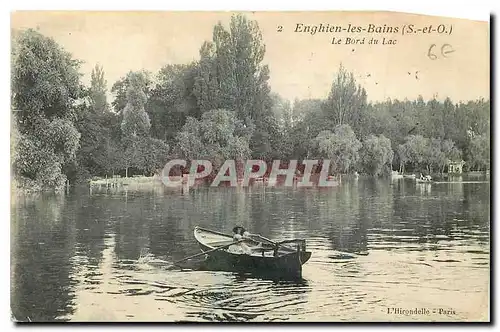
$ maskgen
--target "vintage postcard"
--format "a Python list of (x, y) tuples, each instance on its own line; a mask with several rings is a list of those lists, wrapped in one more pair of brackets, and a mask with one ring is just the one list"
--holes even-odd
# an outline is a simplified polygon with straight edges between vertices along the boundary
[(11, 14), (11, 317), (17, 322), (490, 322), (490, 22), (392, 12), (139, 12), (19, 11)]

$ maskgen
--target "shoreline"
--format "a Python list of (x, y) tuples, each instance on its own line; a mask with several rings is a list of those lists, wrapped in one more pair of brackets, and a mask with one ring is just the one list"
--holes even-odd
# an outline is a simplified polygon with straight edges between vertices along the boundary
[[(158, 175), (152, 176), (138, 176), (126, 177), (104, 178), (98, 178), (88, 181), (89, 187), (100, 186), (115, 187), (124, 186), (146, 184), (164, 184)], [(468, 172), (470, 173), (454, 174), (444, 174), (440, 175), (440, 179), (445, 178), (455, 179), (462, 176), (471, 177), (485, 177), (489, 179), (486, 181), (470, 181), (466, 180), (460, 181), (438, 181), (441, 183), (483, 183), (490, 182), (490, 173), (486, 174), (483, 172)], [(189, 174), (184, 174), (184, 176), (170, 176), (170, 179), (174, 181), (182, 181), (182, 186), (191, 186), (203, 184), (209, 180), (201, 178), (195, 180), (194, 185), (189, 185), (188, 183)], [(248, 185), (266, 185), (269, 179), (268, 175), (263, 177), (251, 178)], [(341, 174), (340, 178), (352, 178), (354, 174)], [(294, 184), (302, 180), (302, 176), (294, 176)], [(377, 177), (364, 174), (360, 174), (359, 176), (383, 179), (385, 177)], [(243, 179), (242, 178), (238, 179), (238, 186), (242, 186)], [(329, 180), (337, 180), (340, 176), (331, 177), (330, 175)], [(404, 174), (404, 178), (415, 180), (415, 179)], [(278, 178), (277, 183), (284, 183), (283, 179)], [(309, 179), (314, 182), (314, 175)], [(336, 181), (340, 184), (342, 181)], [(385, 178), (391, 178), (390, 176)]]

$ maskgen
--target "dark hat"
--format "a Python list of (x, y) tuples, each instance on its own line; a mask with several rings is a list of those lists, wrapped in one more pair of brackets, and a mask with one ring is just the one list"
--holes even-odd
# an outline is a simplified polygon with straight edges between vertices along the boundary
[(235, 226), (233, 229), (233, 233), (239, 234), (243, 234), (246, 231), (245, 228), (244, 228), (240, 226)]

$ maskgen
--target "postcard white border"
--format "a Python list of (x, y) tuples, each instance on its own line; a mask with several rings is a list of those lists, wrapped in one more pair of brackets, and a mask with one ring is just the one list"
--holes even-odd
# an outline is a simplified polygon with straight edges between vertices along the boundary
[[(361, 11), (372, 10), (380, 10), (442, 16), (485, 21), (489, 21), (490, 15), (498, 13), (498, 1), (442, 1), (430, 0), (408, 1), (387, 0), (369, 1), (319, 1), (315, 0), (301, 1), (283, 1), (255, 0), (246, 2), (225, 0), (186, 0), (174, 2), (170, 1), (132, 0), (110, 1), (95, 0), (75, 1), (51, 0), (40, 1), (32, 0), (18, 0), (13, 2), (9, 1), (3, 1), (0, 21), (2, 26), (0, 33), (2, 49), (0, 53), (2, 74), (0, 94), (4, 108), (1, 113), (0, 130), (2, 137), (0, 141), (3, 176), (1, 177), (2, 201), (1, 207), (3, 228), (0, 242), (2, 246), (1, 302), (0, 307), (2, 329), (14, 330), (15, 326), (10, 320), (10, 173), (10, 138), (9, 134), (10, 74), (10, 12), (17, 10), (171, 10), (237, 10), (241, 11), (246, 10), (258, 11), (265, 10), (295, 10), (306, 11), (315, 10), (342, 11), (353, 10)], [(334, 326), (289, 325), (285, 326), (262, 326), (263, 330), (286, 331), (290, 329), (337, 328), (342, 326)], [(127, 326), (123, 325), (110, 327), (98, 326), (87, 326), (99, 331), (111, 328), (116, 330), (126, 328), (136, 330), (145, 330), (153, 326)], [(399, 329), (414, 329), (422, 328), (434, 330), (441, 329), (455, 329), (457, 326), (414, 326), (401, 325), (393, 327)], [(202, 328), (206, 331), (217, 331), (222, 325), (210, 326), (203, 326), (182, 326), (188, 330)], [(250, 329), (254, 326), (232, 326), (226, 327), (231, 330)], [(367, 330), (371, 326), (344, 326), (356, 330)], [(71, 331), (75, 326), (57, 327), (65, 331)], [(491, 207), (500, 205), (498, 195)], [(154, 328), (163, 329), (175, 327), (159, 325)], [(498, 146), (495, 146), (495, 157), (498, 153)], [(494, 92), (498, 97), (498, 85)], [(498, 34), (494, 41), (498, 45)], [(35, 330), (45, 327), (38, 325)], [(495, 126), (499, 123), (495, 116)], [(496, 165), (494, 172), (498, 174)], [(498, 224), (495, 228), (498, 234)], [(379, 326), (383, 329), (389, 326)], [(493, 109), (497, 109), (496, 104)]]

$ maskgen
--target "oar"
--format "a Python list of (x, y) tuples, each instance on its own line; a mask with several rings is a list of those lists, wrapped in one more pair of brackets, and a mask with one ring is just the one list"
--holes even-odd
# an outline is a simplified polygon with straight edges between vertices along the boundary
[(173, 263), (173, 265), (177, 265), (179, 263), (205, 254), (218, 250), (223, 249), (235, 244), (245, 241), (245, 239), (242, 239), (237, 241), (229, 243), (229, 244), (222, 246), (206, 251), (190, 256), (187, 257)]
[(274, 245), (275, 247), (278, 243), (262, 236), (259, 234), (252, 234), (251, 233), (250, 238), (254, 237), (259, 238)]
[(251, 234), (251, 237), (254, 236), (264, 240), (274, 245), (275, 246), (283, 244), (292, 243), (296, 242), (298, 239), (287, 240), (283, 240), (278, 242), (272, 240), (264, 237), (258, 234)]

